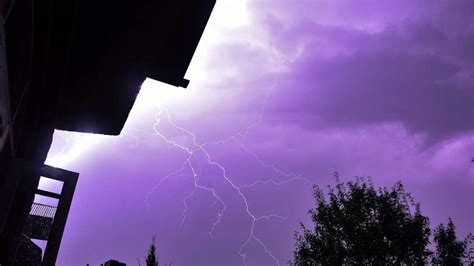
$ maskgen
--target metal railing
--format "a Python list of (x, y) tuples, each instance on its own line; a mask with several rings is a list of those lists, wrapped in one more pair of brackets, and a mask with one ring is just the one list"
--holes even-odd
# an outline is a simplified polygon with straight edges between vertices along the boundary
[(54, 217), (56, 213), (57, 207), (52, 206), (38, 203), (33, 203), (31, 208), (30, 215), (32, 215), (50, 218), (54, 218)]

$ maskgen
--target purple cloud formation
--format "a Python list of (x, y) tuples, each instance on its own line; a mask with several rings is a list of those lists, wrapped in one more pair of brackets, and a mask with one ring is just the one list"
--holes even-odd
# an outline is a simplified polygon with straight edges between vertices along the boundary
[[(474, 13), (474, 7), (460, 1), (446, 7), (443, 2), (420, 14), (404, 17), (402, 12), (394, 14), (400, 21), (375, 26), (376, 30), (366, 29), (364, 25), (378, 22), (355, 16), (356, 28), (351, 28), (352, 24), (332, 25), (323, 25), (311, 16), (301, 16), (301, 10), (295, 11), (288, 19), (294, 23), (284, 27), (284, 22), (275, 22), (275, 18), (269, 19), (267, 27), (272, 30), (279, 48), (287, 53), (297, 49), (301, 50), (299, 57), (291, 64), (290, 69), (282, 78), (281, 95), (274, 95), (283, 103), (272, 110), (271, 114), (277, 114), (279, 118), (294, 113), (298, 117), (300, 113), (307, 118), (297, 122), (305, 126), (326, 126), (346, 127), (387, 122), (401, 122), (410, 132), (426, 134), (429, 142), (440, 141), (457, 135), (471, 132), (474, 128), (473, 114), (471, 105), (474, 101), (473, 72), (474, 58), (472, 50), (474, 43), (473, 23), (470, 16)], [(341, 7), (341, 12), (348, 16), (347, 10), (365, 11), (373, 9), (378, 16), (391, 16), (390, 11), (404, 9), (390, 4), (369, 4), (345, 8)], [(316, 1), (312, 6), (308, 7), (301, 2), (301, 9), (317, 10), (320, 3)], [(291, 89), (293, 102), (286, 100)], [(282, 8), (274, 13), (284, 12), (286, 6), (283, 2)]]
[(188, 73), (191, 83), (189, 90), (181, 91), (150, 81), (145, 83), (120, 137), (93, 137), (57, 132), (49, 159), (52, 164), (81, 172), (59, 259), (60, 265), (96, 265), (112, 257), (135, 265), (138, 257), (142, 261), (152, 236), (157, 234), (160, 262), (176, 265), (283, 265), (292, 257), (293, 235), (300, 222), (308, 222), (307, 210), (312, 207), (311, 184), (333, 185), (332, 173), (337, 170), (347, 181), (354, 176), (372, 176), (376, 185), (390, 186), (400, 179), (422, 205), (423, 212), (430, 216), (433, 227), (452, 216), (462, 237), (473, 230), (472, 196), (474, 171), (471, 159), (474, 154), (474, 52), (474, 5), (469, 1), (256, 1), (239, 4), (219, 1)]

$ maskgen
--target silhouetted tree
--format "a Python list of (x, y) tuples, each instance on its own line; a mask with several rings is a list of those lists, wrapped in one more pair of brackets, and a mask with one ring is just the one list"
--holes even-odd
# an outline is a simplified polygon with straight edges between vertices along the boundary
[(146, 265), (149, 266), (157, 266), (159, 265), (158, 260), (156, 253), (155, 238), (154, 236), (153, 239), (153, 240), (148, 252), (148, 254), (146, 258)]
[(299, 265), (340, 265), (344, 263), (354, 265), (368, 264), (373, 265), (400, 264), (424, 264), (431, 254), (427, 248), (430, 234), (429, 219), (421, 214), (420, 206), (409, 193), (405, 192), (403, 185), (399, 182), (389, 189), (385, 187), (376, 190), (368, 179), (356, 177), (355, 182), (341, 183), (336, 172), (337, 185), (333, 189), (330, 185), (327, 199), (322, 189), (317, 186), (314, 187), (314, 195), (316, 202), (316, 209), (309, 210), (314, 226), (314, 230), (307, 229), (302, 223), (302, 233), (295, 233), (296, 245), (293, 263)]
[(466, 248), (468, 244), (469, 235), (464, 241), (458, 240), (456, 236), (455, 230), (455, 226), (450, 217), (447, 226), (444, 226), (444, 224), (440, 224), (434, 231), (434, 241), (436, 244), (436, 251), (435, 255), (432, 260), (433, 264), (442, 265), (459, 265), (462, 263), (462, 259), (465, 255)]

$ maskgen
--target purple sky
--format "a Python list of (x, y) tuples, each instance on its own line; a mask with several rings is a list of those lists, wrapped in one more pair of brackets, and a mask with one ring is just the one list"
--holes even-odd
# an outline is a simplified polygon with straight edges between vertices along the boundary
[(135, 266), (138, 257), (142, 263), (152, 236), (156, 235), (160, 262), (176, 265), (243, 265), (266, 265), (285, 264), (291, 257), (294, 244), (293, 235), (300, 221), (308, 222), (307, 210), (314, 206), (311, 191), (311, 184), (325, 185), (334, 184), (333, 172), (338, 171), (345, 182), (355, 176), (371, 176), (377, 186), (390, 186), (400, 179), (412, 193), (434, 226), (452, 217), (461, 237), (473, 230), (473, 195), (474, 117), (472, 105), (474, 101), (474, 5), (472, 1), (340, 1), (279, 0), (224, 1), (217, 3), (187, 75), (192, 82), (187, 90), (176, 88), (151, 80), (145, 82), (121, 136), (115, 137), (56, 132), (48, 163), (81, 173), (71, 209), (59, 256), (58, 265), (96, 265), (113, 258)]

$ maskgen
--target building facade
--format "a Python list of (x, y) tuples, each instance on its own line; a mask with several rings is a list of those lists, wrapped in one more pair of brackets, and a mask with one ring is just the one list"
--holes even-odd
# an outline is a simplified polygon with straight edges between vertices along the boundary
[[(54, 265), (79, 174), (62, 169), (44, 165), (55, 129), (113, 135), (119, 134), (127, 118), (143, 81), (148, 77), (179, 87), (186, 87), (189, 82), (184, 76), (215, 4), (215, 0), (117, 0), (112, 4), (108, 1), (82, 0), (0, 0), (0, 24), (1, 29), (0, 50), (0, 265), (29, 265)], [(55, 179), (64, 184), (61, 194), (37, 188), (41, 177)], [(57, 206), (39, 205), (34, 199), (39, 195), (57, 200)], [(34, 239), (47, 240), (46, 248), (42, 250), (34, 244)]]

